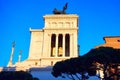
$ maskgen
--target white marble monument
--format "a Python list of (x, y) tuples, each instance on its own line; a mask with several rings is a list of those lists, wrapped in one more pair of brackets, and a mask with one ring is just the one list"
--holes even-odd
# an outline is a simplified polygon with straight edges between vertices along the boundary
[(51, 15), (45, 15), (44, 17), (45, 25), (43, 29), (31, 29), (30, 27), (31, 37), (29, 53), (29, 58), (22, 62), (17, 62), (15, 65), (17, 70), (20, 70), (22, 66), (22, 69), (28, 69), (34, 67), (43, 67), (52, 66), (58, 61), (59, 61), (75, 57), (78, 57), (78, 15), (72, 14), (55, 14)]

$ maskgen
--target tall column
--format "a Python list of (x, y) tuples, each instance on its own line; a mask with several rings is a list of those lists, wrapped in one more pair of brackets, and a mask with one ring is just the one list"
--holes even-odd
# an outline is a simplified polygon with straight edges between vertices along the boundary
[(12, 63), (14, 53), (15, 41), (12, 43), (12, 51), (10, 57), (10, 61), (8, 63), (7, 67), (12, 67), (13, 65), (13, 61)]
[(58, 55), (58, 34), (56, 34), (56, 52), (55, 57), (59, 56)]
[(52, 34), (48, 34), (49, 38), (49, 57), (51, 57), (51, 38)]
[(63, 49), (63, 57), (65, 57), (65, 34), (63, 34), (63, 41), (62, 45)]
[(73, 52), (74, 47), (73, 44), (74, 46), (73, 41), (73, 34), (70, 34), (70, 57), (72, 57), (74, 53)]
[(22, 51), (21, 49), (18, 57), (18, 62), (20, 62), (21, 61)]

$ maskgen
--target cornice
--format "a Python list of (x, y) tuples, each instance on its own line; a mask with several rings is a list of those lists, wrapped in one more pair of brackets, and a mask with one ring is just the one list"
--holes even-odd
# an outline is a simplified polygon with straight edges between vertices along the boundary
[(54, 19), (63, 18), (69, 18), (67, 19), (71, 18), (73, 19), (74, 18), (78, 18), (78, 15), (76, 14), (59, 14), (61, 15), (55, 14), (57, 15), (48, 15), (42, 16), (46, 19), (51, 19), (56, 18)]
[(29, 32), (43, 32), (45, 30), (41, 29), (30, 29), (32, 28), (28, 29), (31, 31)]
[(78, 27), (74, 28), (44, 28), (44, 30), (78, 30)]

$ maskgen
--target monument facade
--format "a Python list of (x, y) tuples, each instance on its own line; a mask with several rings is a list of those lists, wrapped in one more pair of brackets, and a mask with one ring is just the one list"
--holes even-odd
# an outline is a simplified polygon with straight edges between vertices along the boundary
[(43, 67), (52, 66), (58, 61), (59, 61), (75, 57), (78, 57), (78, 25), (78, 15), (72, 14), (54, 14), (52, 15), (45, 15), (44, 17), (45, 25), (43, 29), (32, 29), (30, 28), (31, 35), (30, 46), (28, 59), (22, 62), (18, 62), (15, 64), (16, 68), (16, 69), (20, 70), (22, 66), (22, 69), (28, 69), (32, 67)]

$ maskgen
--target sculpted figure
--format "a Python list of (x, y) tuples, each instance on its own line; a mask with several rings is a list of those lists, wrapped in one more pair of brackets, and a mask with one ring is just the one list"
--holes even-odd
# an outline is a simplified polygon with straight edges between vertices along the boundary
[(62, 12), (61, 10), (57, 10), (56, 7), (53, 11), (54, 14), (66, 14), (65, 10), (67, 9), (68, 2), (67, 4), (66, 2), (65, 7), (64, 5)]

